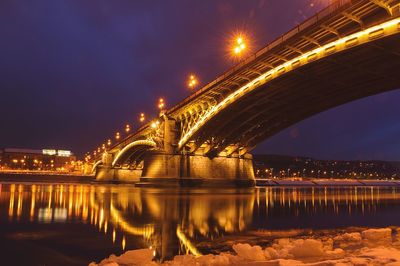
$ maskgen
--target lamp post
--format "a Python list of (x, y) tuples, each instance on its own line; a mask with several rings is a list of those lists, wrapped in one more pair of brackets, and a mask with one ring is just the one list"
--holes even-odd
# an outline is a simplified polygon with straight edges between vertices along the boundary
[(194, 89), (198, 83), (198, 81), (195, 75), (193, 74), (192, 73), (189, 77), (188, 83), (188, 87), (191, 89)]

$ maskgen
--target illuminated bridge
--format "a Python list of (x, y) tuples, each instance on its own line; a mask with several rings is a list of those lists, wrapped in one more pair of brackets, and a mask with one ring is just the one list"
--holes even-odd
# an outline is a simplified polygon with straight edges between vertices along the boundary
[(165, 183), (197, 185), (220, 184), (252, 185), (254, 178), (251, 151), (256, 145), (291, 125), (326, 110), (360, 98), (400, 88), (400, 9), (399, 0), (343, 0), (335, 2), (316, 15), (274, 41), (244, 61), (188, 97), (172, 108), (162, 112), (157, 120), (153, 120), (113, 146), (92, 164), (98, 181), (115, 180), (158, 184)]

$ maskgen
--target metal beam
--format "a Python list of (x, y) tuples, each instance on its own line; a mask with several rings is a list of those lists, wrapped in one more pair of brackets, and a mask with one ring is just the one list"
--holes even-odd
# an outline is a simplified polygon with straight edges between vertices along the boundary
[(386, 3), (384, 1), (380, 0), (369, 0), (369, 1), (382, 8), (385, 9), (388, 14), (388, 15), (392, 16), (393, 14), (392, 8)]
[(321, 47), (321, 45), (318, 41), (313, 38), (306, 36), (302, 36), (301, 39), (305, 40), (316, 45), (316, 46)]
[(270, 63), (264, 62), (260, 62), (260, 63), (263, 67), (267, 67), (271, 69), (275, 68), (275, 66)]
[(236, 76), (247, 81), (250, 81), (251, 79), (243, 75), (238, 75)]
[(262, 73), (258, 71), (251, 68), (249, 69), (248, 70), (248, 71), (256, 74), (260, 76)]
[(285, 46), (285, 47), (290, 50), (295, 52), (301, 55), (304, 53), (299, 49), (295, 47), (288, 45)]
[(272, 53), (269, 55), (285, 62), (289, 61), (288, 60), (287, 58), (281, 55)]
[(241, 84), (237, 82), (230, 80), (226, 80), (225, 83), (229, 83), (234, 85), (241, 86)]
[(352, 14), (345, 12), (341, 13), (347, 18), (359, 24), (362, 29), (363, 29), (365, 25), (364, 26), (364, 22), (361, 20), (362, 19)]
[(337, 31), (338, 30), (330, 26), (322, 24), (320, 27), (326, 31), (335, 35), (340, 38), (341, 36), (339, 32)]

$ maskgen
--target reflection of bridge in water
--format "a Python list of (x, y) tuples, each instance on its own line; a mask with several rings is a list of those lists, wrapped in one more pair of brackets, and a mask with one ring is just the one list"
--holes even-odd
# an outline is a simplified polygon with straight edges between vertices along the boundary
[(250, 152), (256, 145), (287, 127), (313, 115), (342, 104), (364, 97), (399, 88), (400, 78), (397, 72), (400, 66), (400, 19), (399, 0), (339, 0), (267, 46), (243, 62), (205, 86), (170, 109), (162, 111), (158, 118), (150, 122), (112, 146), (105, 152), (97, 155), (92, 163), (98, 180), (108, 181), (112, 180), (138, 182), (142, 185), (166, 183), (170, 185), (182, 184), (199, 186), (228, 184), (242, 186), (250, 186), (254, 184), (254, 175)]
[(338, 225), (351, 226), (360, 218), (359, 225), (368, 225), (374, 223), (374, 219), (368, 219), (379, 214), (381, 218), (385, 217), (387, 208), (393, 211), (393, 204), (399, 206), (400, 196), (397, 189), (370, 187), (342, 189), (338, 188), (270, 188), (247, 191), (232, 190), (214, 194), (209, 191), (182, 191), (143, 189), (109, 186), (69, 185), (2, 185), (0, 197), (0, 213), (11, 220), (45, 223), (60, 223), (81, 222), (90, 224), (109, 237), (110, 241), (122, 249), (153, 248), (161, 259), (165, 259), (177, 254), (190, 253), (196, 255), (209, 252), (211, 243), (220, 243), (231, 237), (238, 239), (249, 232), (256, 234), (260, 230), (283, 230), (303, 228), (333, 228)]

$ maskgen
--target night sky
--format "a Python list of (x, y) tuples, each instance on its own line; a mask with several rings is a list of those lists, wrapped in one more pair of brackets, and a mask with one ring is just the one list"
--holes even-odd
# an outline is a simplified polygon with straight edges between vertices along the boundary
[[(167, 101), (167, 105), (171, 106), (191, 93), (186, 87), (187, 76), (191, 73), (197, 74), (202, 85), (212, 80), (235, 64), (227, 51), (228, 43), (234, 32), (243, 31), (250, 35), (252, 51), (256, 51), (323, 7), (325, 1), (316, 1), (312, 7), (307, 0), (205, 0), (198, 1), (179, 0), (42, 0), (38, 1), (2, 0), (0, 4), (0, 112), (1, 118), (0, 147), (70, 149), (79, 155), (87, 151), (92, 151), (118, 130), (122, 132), (126, 123), (137, 124), (139, 112), (144, 112), (150, 116), (156, 114), (155, 103), (162, 95)], [(255, 152), (262, 153), (302, 155), (326, 159), (373, 159), (400, 160), (400, 90), (360, 100), (322, 113), (295, 125), (268, 140), (257, 148)]]

